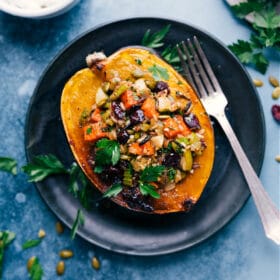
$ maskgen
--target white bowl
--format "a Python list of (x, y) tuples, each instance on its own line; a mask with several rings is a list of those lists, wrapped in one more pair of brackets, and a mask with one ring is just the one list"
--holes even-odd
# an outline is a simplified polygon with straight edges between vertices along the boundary
[[(10, 4), (14, 1), (8, 0), (0, 0), (0, 10), (9, 14), (16, 16), (27, 18), (32, 18), (37, 19), (48, 18), (56, 16), (66, 12), (76, 4), (80, 1), (78, 0), (64, 0), (56, 1), (56, 3), (44, 8), (34, 8), (36, 9), (28, 8), (21, 8), (15, 5), (16, 4)], [(27, 0), (25, 1), (29, 1), (31, 0)]]

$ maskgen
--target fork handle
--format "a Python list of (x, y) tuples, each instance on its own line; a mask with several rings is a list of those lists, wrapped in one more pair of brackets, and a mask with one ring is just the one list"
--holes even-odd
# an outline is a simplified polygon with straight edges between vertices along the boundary
[(224, 113), (215, 116), (218, 121), (222, 127), (228, 139), (238, 161), (248, 185), (252, 195), (263, 225), (266, 236), (271, 239), (279, 245), (280, 245), (280, 216), (279, 211), (273, 203), (264, 188), (260, 180), (254, 170), (247, 157), (236, 136), (227, 118)]

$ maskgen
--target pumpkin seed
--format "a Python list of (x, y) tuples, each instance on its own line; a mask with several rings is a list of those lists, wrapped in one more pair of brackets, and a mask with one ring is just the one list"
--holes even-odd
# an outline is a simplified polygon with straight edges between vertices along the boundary
[(277, 155), (275, 158), (276, 161), (280, 163), (280, 155)]
[(280, 87), (278, 86), (277, 88), (276, 86), (272, 93), (272, 98), (274, 99), (278, 99), (280, 96)]
[(92, 260), (92, 267), (97, 270), (101, 269), (100, 268), (100, 264), (99, 260), (95, 257), (93, 257)]
[(279, 87), (279, 81), (276, 77), (272, 76), (270, 76), (269, 79), (270, 84), (275, 87)]
[(40, 238), (44, 238), (46, 236), (46, 232), (42, 229), (40, 229), (38, 233), (38, 237)]
[(65, 271), (65, 265), (64, 261), (59, 261), (56, 267), (57, 276), (58, 275), (63, 275)]
[(253, 82), (256, 87), (260, 87), (263, 86), (263, 82), (259, 79), (253, 79)]
[(65, 258), (64, 259), (73, 257), (74, 254), (72, 250), (61, 250), (59, 254), (61, 258)]
[(57, 222), (56, 225), (56, 230), (58, 234), (62, 234), (64, 232), (64, 228), (62, 224), (59, 222)]
[(33, 256), (29, 258), (27, 262), (27, 269), (29, 273), (31, 269), (31, 268), (33, 265), (36, 258), (36, 256)]

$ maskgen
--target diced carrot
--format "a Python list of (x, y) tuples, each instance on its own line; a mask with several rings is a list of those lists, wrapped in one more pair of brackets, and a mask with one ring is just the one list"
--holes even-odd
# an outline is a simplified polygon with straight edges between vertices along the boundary
[(134, 92), (130, 90), (126, 90), (121, 96), (121, 101), (123, 102), (124, 106), (127, 110), (131, 108), (133, 106), (138, 104), (138, 98), (136, 97)]
[(174, 138), (179, 134), (184, 135), (184, 136), (189, 134), (191, 132), (184, 122), (184, 121), (182, 117), (183, 116), (177, 115), (172, 118), (171, 117), (169, 118), (164, 121), (164, 127), (163, 132), (164, 130), (164, 135), (168, 138)]
[(98, 122), (102, 120), (101, 113), (99, 112), (101, 112), (99, 108), (96, 108), (92, 114), (91, 116), (91, 120), (94, 122)]
[(142, 145), (139, 145), (139, 143), (132, 143), (129, 148), (129, 153), (136, 155), (149, 156), (153, 155), (155, 152), (154, 146), (152, 145), (151, 141), (149, 141)]
[(150, 97), (148, 97), (144, 102), (141, 108), (144, 112), (145, 116), (151, 119), (153, 118), (157, 120), (159, 114), (156, 110), (155, 102), (154, 98)]
[(130, 143), (129, 150), (128, 148), (129, 153), (136, 155), (142, 155), (142, 149), (140, 145), (136, 142), (131, 144)]
[(185, 123), (182, 116), (181, 115), (177, 115), (174, 117), (177, 122), (180, 132), (179, 134), (183, 134), (181, 135), (185, 136), (191, 133), (191, 131)]
[(103, 138), (107, 136), (107, 133), (102, 130), (103, 127), (102, 127), (100, 123), (93, 123), (88, 125), (83, 128), (84, 130), (84, 140), (90, 142), (95, 141), (101, 138)]

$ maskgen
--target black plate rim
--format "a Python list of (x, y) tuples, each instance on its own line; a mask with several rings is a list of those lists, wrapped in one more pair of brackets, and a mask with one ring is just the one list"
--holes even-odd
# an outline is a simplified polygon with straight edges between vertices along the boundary
[[(206, 30), (193, 24), (180, 21), (171, 17), (170, 18), (162, 17), (129, 17), (110, 21), (106, 21), (95, 26), (81, 33), (65, 45), (46, 66), (39, 78), (29, 103), (25, 119), (24, 134), (25, 139), (24, 143), (25, 147), (25, 154), (28, 162), (31, 162), (31, 157), (28, 152), (27, 145), (27, 141), (28, 137), (27, 132), (28, 122), (34, 99), (42, 81), (47, 72), (50, 70), (55, 61), (75, 43), (90, 33), (108, 25), (115, 24), (127, 21), (138, 20), (159, 20), (171, 22), (184, 25), (206, 35), (223, 47), (224, 51), (228, 53), (235, 61), (239, 66), (245, 75), (248, 82), (254, 90), (254, 94), (257, 100), (258, 107), (258, 112), (260, 113), (261, 125), (264, 131), (266, 131), (265, 118), (260, 99), (254, 86), (251, 77), (246, 69), (237, 58), (227, 47), (222, 41)], [(207, 236), (201, 236), (201, 238), (183, 245), (177, 245), (176, 247), (169, 249), (156, 250), (152, 252), (145, 253), (147, 252), (128, 251), (124, 249), (114, 248), (90, 238), (79, 229), (77, 231), (77, 235), (78, 235), (90, 243), (107, 250), (117, 253), (134, 256), (157, 256), (175, 253), (198, 245), (204, 242), (214, 235), (216, 234), (228, 224), (235, 219), (237, 215), (243, 208), (251, 195), (248, 188), (247, 194), (244, 197), (243, 201), (239, 201), (239, 207), (237, 207), (235, 212), (232, 212), (231, 216), (222, 222), (215, 225), (212, 230), (207, 232)], [(53, 213), (71, 230), (72, 224), (68, 223), (61, 213), (55, 212), (52, 208), (51, 203), (45, 200), (42, 192), (39, 186), (40, 183), (34, 183), (34, 184), (42, 199)], [(265, 154), (266, 138), (265, 133), (262, 133), (262, 148), (259, 161), (255, 169), (257, 174), (259, 175), (261, 170)]]

